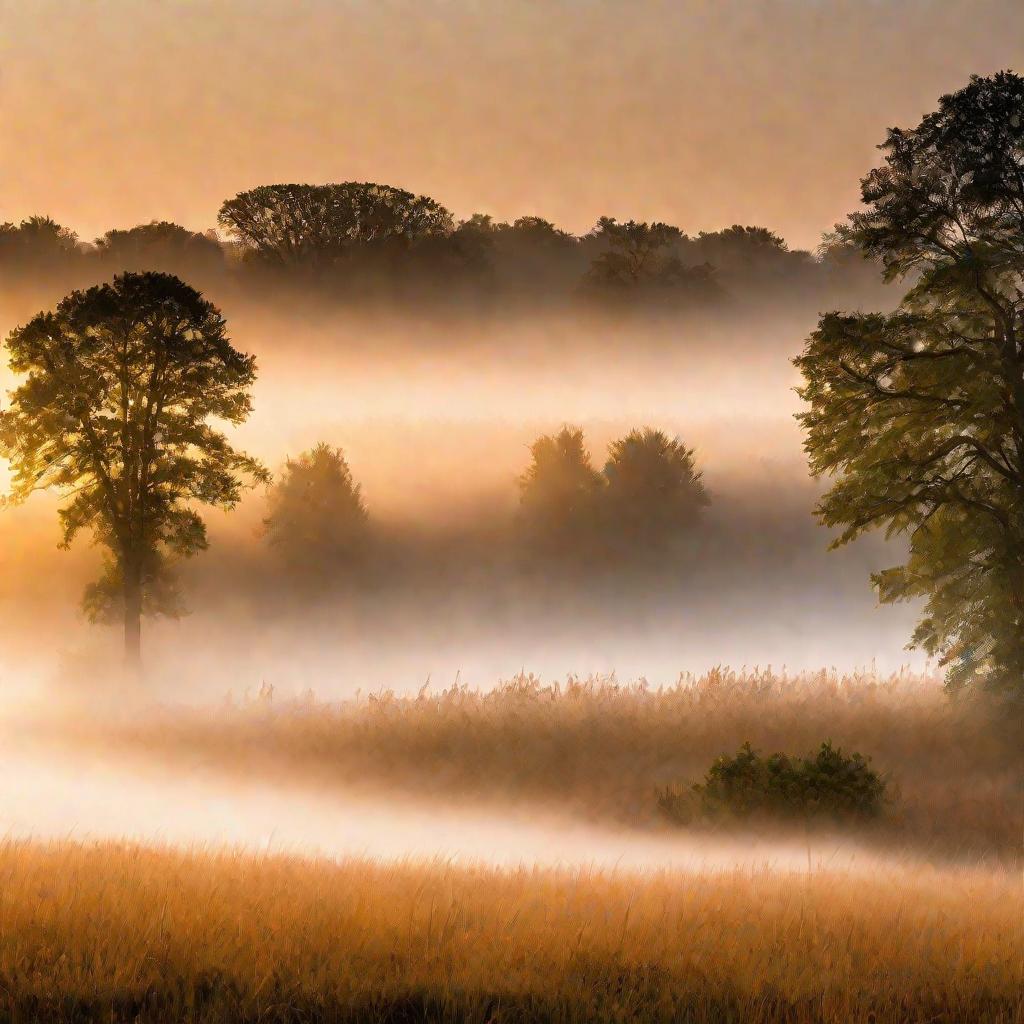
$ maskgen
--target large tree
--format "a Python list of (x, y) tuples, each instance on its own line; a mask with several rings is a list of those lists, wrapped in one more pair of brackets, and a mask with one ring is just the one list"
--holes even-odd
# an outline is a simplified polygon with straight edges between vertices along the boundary
[(35, 490), (54, 487), (67, 497), (60, 512), (65, 547), (86, 528), (111, 556), (102, 580), (86, 593), (87, 610), (95, 611), (113, 598), (123, 610), (125, 653), (131, 667), (139, 666), (142, 611), (169, 611), (167, 558), (192, 555), (207, 547), (206, 530), (194, 503), (231, 508), (238, 502), (243, 483), (268, 480), (266, 470), (253, 459), (235, 450), (210, 419), (236, 424), (246, 419), (252, 408), (249, 390), (255, 378), (255, 360), (232, 348), (221, 313), (192, 288), (170, 275), (126, 273), (103, 285), (71, 293), (51, 312), (40, 313), (6, 339), (12, 371), (28, 376), (10, 396), (9, 407), (0, 413), (0, 453), (13, 463), (12, 501), (22, 501)]
[(287, 184), (259, 186), (222, 203), (217, 220), (246, 251), (269, 263), (321, 267), (333, 263), (353, 245), (389, 239), (414, 240), (436, 234), (448, 234), (453, 228), (452, 214), (433, 200), (390, 186), (373, 183), (350, 182), (330, 185)]
[(800, 392), (810, 407), (801, 415), (812, 470), (836, 477), (818, 510), (824, 523), (843, 528), (835, 544), (843, 544), (875, 526), (910, 538), (907, 561), (874, 577), (883, 601), (924, 598), (925, 612), (911, 642), (942, 659), (950, 685), (980, 682), (1024, 700), (1024, 78), (1003, 71), (941, 98), (937, 109), (912, 130), (891, 129), (883, 146), (884, 162), (862, 181), (863, 210), (853, 214), (841, 234), (884, 265), (888, 279), (908, 278), (912, 287), (892, 314), (826, 314), (797, 362), (806, 382)]

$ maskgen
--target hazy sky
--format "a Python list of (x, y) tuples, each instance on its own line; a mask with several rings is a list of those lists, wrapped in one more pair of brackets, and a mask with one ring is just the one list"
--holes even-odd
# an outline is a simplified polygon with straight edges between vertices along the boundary
[(573, 230), (585, 230), (602, 214), (667, 219), (692, 232), (737, 222), (766, 224), (806, 247), (856, 203), (858, 177), (872, 164), (887, 125), (917, 121), (941, 93), (961, 86), (970, 73), (1024, 65), (1023, 0), (146, 0), (0, 0), (0, 222), (46, 211), (90, 238), (109, 227), (166, 217), (199, 229), (213, 225), (220, 201), (249, 186), (278, 181), (376, 180), (431, 194), (461, 216), (479, 210), (504, 218), (540, 213)]

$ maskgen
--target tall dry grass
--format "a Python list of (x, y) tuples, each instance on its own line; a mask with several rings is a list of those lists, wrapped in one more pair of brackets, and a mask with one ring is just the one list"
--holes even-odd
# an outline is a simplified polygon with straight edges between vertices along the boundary
[(211, 711), (176, 709), (76, 718), (60, 726), (68, 740), (260, 777), (298, 776), (316, 784), (397, 788), (413, 794), (497, 802), (528, 801), (594, 818), (645, 826), (658, 824), (655, 793), (660, 786), (698, 781), (714, 758), (748, 741), (763, 751), (810, 752), (826, 739), (871, 757), (873, 767), (885, 774), (895, 798), (871, 833), (876, 839), (948, 854), (982, 854), (1019, 859), (1024, 831), (1024, 750), (1019, 733), (976, 704), (951, 700), (935, 681), (904, 673), (885, 678), (824, 672), (793, 677), (769, 671), (715, 671), (662, 688), (601, 678), (548, 685), (526, 675), (484, 692), (459, 686), (406, 699), (384, 691), (334, 706), (307, 699), (282, 703), (264, 699)]
[(441, 865), (305, 862), (288, 858), (161, 850), (115, 845), (6, 843), (0, 850), (0, 1010), (3, 1020), (180, 1022), (661, 1021), (850, 1024), (857, 1022), (1020, 1022), (1024, 1020), (1024, 905), (1019, 876), (969, 869), (884, 871), (877, 876), (776, 874), (755, 871), (702, 875), (498, 871)]

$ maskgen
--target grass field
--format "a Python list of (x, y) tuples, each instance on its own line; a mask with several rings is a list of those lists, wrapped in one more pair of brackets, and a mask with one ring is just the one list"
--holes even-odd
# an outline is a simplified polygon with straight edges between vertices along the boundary
[(698, 875), (512, 871), (430, 864), (341, 863), (109, 845), (6, 843), (0, 850), (0, 1014), (6, 1020), (183, 1022), (550, 1021), (836, 1022), (1024, 1022), (1024, 902), (1019, 874), (977, 869), (894, 868), (877, 876), (752, 872)]
[(1024, 750), (1014, 729), (976, 705), (951, 700), (935, 681), (903, 674), (882, 679), (870, 675), (840, 676), (826, 672), (796, 677), (773, 673), (716, 671), (661, 689), (600, 679), (549, 686), (525, 676), (486, 692), (457, 687), (406, 699), (384, 692), (333, 706), (317, 702), (257, 700), (212, 711), (179, 708), (97, 715), (77, 714), (36, 728), (57, 730), (62, 741), (146, 758), (275, 780), (287, 778), (319, 786), (341, 786), (508, 806), (523, 803), (631, 827), (661, 827), (654, 798), (658, 787), (697, 782), (714, 759), (748, 741), (764, 752), (808, 753), (826, 739), (872, 758), (872, 766), (886, 775), (893, 798), (879, 822), (867, 826), (866, 837), (881, 844), (948, 856), (989, 856), (1020, 862), (1024, 832)]

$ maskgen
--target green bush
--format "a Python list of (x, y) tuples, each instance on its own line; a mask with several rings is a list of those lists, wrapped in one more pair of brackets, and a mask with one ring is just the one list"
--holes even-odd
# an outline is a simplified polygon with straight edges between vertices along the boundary
[(701, 783), (686, 789), (670, 787), (658, 793), (658, 806), (664, 816), (677, 823), (687, 823), (698, 816), (716, 819), (729, 818), (771, 817), (808, 820), (812, 818), (844, 821), (874, 818), (881, 812), (886, 796), (886, 781), (868, 765), (870, 761), (857, 752), (848, 756), (828, 741), (814, 755), (800, 758), (777, 752), (765, 758), (746, 742), (734, 756), (723, 755), (715, 761)]

